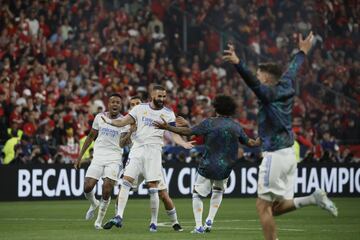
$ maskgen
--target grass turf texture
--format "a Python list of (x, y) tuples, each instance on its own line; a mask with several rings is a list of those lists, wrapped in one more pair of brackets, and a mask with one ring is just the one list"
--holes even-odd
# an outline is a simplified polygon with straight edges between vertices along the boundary
[[(240, 239), (245, 240), (262, 239), (262, 235), (255, 209), (255, 199), (224, 199), (214, 223), (212, 231), (203, 235), (195, 235), (188, 233), (193, 229), (194, 225), (191, 203), (191, 199), (174, 199), (180, 221), (185, 232), (174, 232), (162, 205), (159, 214), (159, 228), (157, 233), (150, 233), (148, 229), (150, 214), (148, 199), (139, 200), (130, 198), (125, 213), (124, 226), (120, 230), (114, 227), (110, 230), (95, 230), (93, 226), (95, 219), (85, 222), (84, 217), (89, 205), (87, 201), (47, 201), (25, 202), (0, 202), (0, 239), (76, 239), (97, 240), (104, 239), (108, 240), (115, 239), (219, 239)], [(338, 198), (334, 200), (339, 209), (339, 218), (333, 218), (326, 212), (316, 207), (307, 207), (295, 212), (285, 215), (276, 218), (280, 239), (309, 239), (316, 240), (320, 239), (333, 240), (344, 239), (348, 240), (359, 239), (360, 233), (360, 210), (359, 199)], [(104, 222), (114, 216), (114, 201), (111, 202)], [(205, 199), (204, 204), (206, 215), (208, 209), (209, 199)]]

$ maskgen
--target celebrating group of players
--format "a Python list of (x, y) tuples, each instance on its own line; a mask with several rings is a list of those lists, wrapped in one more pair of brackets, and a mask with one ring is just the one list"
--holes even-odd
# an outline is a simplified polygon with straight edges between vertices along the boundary
[[(263, 159), (259, 168), (258, 187), (258, 195), (256, 206), (265, 239), (272, 240), (277, 239), (276, 225), (273, 217), (305, 206), (316, 205), (337, 216), (337, 209), (333, 202), (327, 198), (326, 193), (319, 189), (309, 196), (294, 198), (294, 185), (296, 174), (297, 162), (293, 148), (294, 140), (291, 123), (291, 115), (295, 92), (293, 84), (297, 73), (312, 46), (313, 36), (311, 32), (305, 39), (299, 38), (299, 50), (284, 73), (280, 72), (280, 67), (272, 63), (260, 64), (256, 76), (250, 72), (243, 61), (238, 58), (233, 45), (228, 43), (228, 49), (224, 51), (223, 60), (234, 65), (244, 81), (259, 99), (259, 112), (258, 116), (259, 138), (251, 139), (245, 134), (239, 123), (231, 118), (236, 113), (237, 105), (231, 96), (217, 95), (212, 104), (217, 116), (203, 120), (199, 125), (190, 127), (186, 120), (176, 116), (172, 110), (165, 107), (166, 89), (160, 86), (154, 86), (151, 91), (151, 101), (143, 104), (137, 96), (131, 99), (131, 111), (125, 116), (120, 115), (121, 97), (117, 94), (112, 94), (109, 99), (108, 111), (97, 115), (77, 161), (74, 167), (79, 168), (82, 156), (93, 140), (95, 140), (93, 159), (87, 171), (85, 179), (84, 194), (91, 204), (85, 219), (91, 219), (98, 207), (98, 216), (95, 222), (95, 229), (109, 229), (113, 226), (122, 227), (125, 208), (128, 200), (130, 190), (145, 180), (150, 197), (151, 215), (149, 231), (157, 232), (157, 222), (160, 198), (164, 202), (165, 208), (175, 231), (183, 231), (178, 221), (175, 207), (168, 193), (162, 170), (162, 150), (164, 131), (172, 132), (176, 143), (188, 149), (193, 147), (193, 143), (184, 141), (179, 135), (202, 135), (205, 140), (205, 151), (197, 170), (192, 199), (195, 222), (193, 233), (203, 233), (211, 230), (215, 216), (220, 205), (230, 172), (236, 163), (239, 143), (252, 147), (261, 146)], [(122, 170), (123, 147), (127, 145), (132, 145), (121, 181), (121, 186), (116, 205), (116, 216), (102, 226), (102, 222), (110, 202), (110, 195)], [(95, 198), (93, 189), (100, 177), (104, 179), (101, 202)], [(209, 215), (203, 223), (203, 198), (211, 194)]]

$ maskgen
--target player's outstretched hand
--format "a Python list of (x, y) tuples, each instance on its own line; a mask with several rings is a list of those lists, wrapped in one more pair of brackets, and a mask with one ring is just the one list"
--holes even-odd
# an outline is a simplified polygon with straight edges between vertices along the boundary
[(304, 40), (301, 34), (299, 34), (299, 49), (305, 53), (305, 54), (309, 54), (308, 53), (311, 49), (313, 45), (313, 41), (314, 37), (312, 30)]
[(162, 121), (163, 122), (154, 121), (153, 126), (155, 126), (155, 128), (167, 130), (169, 126), (169, 125), (165, 120), (165, 119), (161, 117)]
[(235, 52), (235, 48), (233, 44), (229, 43), (227, 44), (228, 48), (227, 50), (224, 50), (224, 54), (222, 58), (224, 61), (234, 64), (238, 64), (240, 61)]
[(184, 147), (186, 149), (191, 149), (196, 146), (194, 144), (197, 142), (195, 141), (189, 141), (185, 143), (182, 147)]
[(179, 127), (189, 127), (189, 122), (187, 120), (180, 116), (177, 116), (176, 119), (176, 126)]

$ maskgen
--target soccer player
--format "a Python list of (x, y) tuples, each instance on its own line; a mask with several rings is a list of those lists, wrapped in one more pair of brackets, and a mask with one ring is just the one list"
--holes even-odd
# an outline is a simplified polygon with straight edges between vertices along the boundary
[[(172, 226), (175, 231), (183, 231), (182, 227), (181, 226), (178, 221), (176, 209), (174, 204), (167, 191), (167, 187), (165, 183), (165, 179), (163, 174), (163, 176), (159, 182), (158, 188), (159, 192), (158, 193), (160, 198), (164, 205), (166, 212), (170, 219), (172, 223)], [(136, 124), (131, 124), (130, 130), (127, 134), (122, 136), (120, 140), (120, 147), (124, 147), (132, 144), (132, 140), (135, 136), (136, 132)], [(130, 110), (134, 107), (142, 103), (141, 98), (138, 96), (133, 96), (130, 100)], [(139, 184), (143, 182), (144, 179), (142, 175), (139, 175), (138, 179), (134, 180), (133, 187), (135, 187)], [(179, 135), (175, 135), (174, 137), (174, 141), (178, 144), (180, 145), (182, 143), (177, 141)], [(117, 210), (117, 202), (116, 204), (116, 212)]]
[[(213, 104), (217, 116), (205, 120), (198, 125), (191, 128), (187, 127), (176, 127), (169, 125), (164, 119), (162, 122), (156, 121), (154, 124), (157, 128), (167, 130), (182, 135), (201, 135), (205, 137), (205, 152), (199, 164), (192, 197), (193, 211), (196, 225), (192, 233), (202, 233), (210, 231), (216, 214), (223, 198), (223, 193), (226, 187), (229, 176), (233, 168), (238, 161), (238, 153), (239, 141), (243, 144), (252, 147), (260, 145), (260, 139), (255, 140), (249, 139), (238, 122), (234, 121), (231, 117), (236, 112), (237, 106), (232, 97), (223, 95), (218, 95), (214, 100)], [(203, 204), (202, 198), (207, 196), (212, 191), (209, 213), (204, 226), (202, 222)]]
[[(110, 119), (121, 119), (124, 117), (120, 114), (121, 106), (121, 95), (114, 93), (109, 96), (108, 112), (100, 113), (96, 115), (92, 127), (88, 136), (87, 137), (74, 166), (77, 170), (80, 166), (81, 160), (89, 145), (95, 140), (94, 149), (94, 156), (92, 161), (86, 172), (84, 187), (84, 194), (91, 204), (86, 214), (85, 220), (93, 219), (95, 210), (99, 207), (98, 217), (97, 218), (94, 225), (96, 229), (101, 229), (102, 222), (110, 203), (111, 193), (116, 182), (117, 181), (119, 172), (122, 166), (122, 160), (123, 149), (119, 147), (119, 139), (122, 134), (128, 131), (126, 128), (119, 128), (106, 124), (101, 120), (101, 116), (105, 116)], [(100, 202), (95, 198), (93, 189), (101, 176), (103, 179), (102, 198)]]
[[(122, 120), (114, 120), (103, 117), (103, 120), (113, 126), (122, 127), (135, 123), (137, 127), (136, 134), (133, 140), (133, 145), (129, 157), (129, 163), (126, 167), (118, 198), (118, 211), (116, 216), (104, 225), (104, 229), (109, 229), (113, 226), (122, 227), (123, 214), (128, 198), (130, 190), (134, 181), (140, 174), (144, 176), (146, 182), (149, 188), (151, 213), (151, 220), (149, 228), (151, 232), (157, 232), (157, 222), (159, 206), (158, 184), (162, 177), (162, 150), (164, 130), (156, 129), (153, 125), (153, 121), (159, 121), (162, 117), (165, 121), (175, 126), (175, 115), (173, 111), (163, 106), (166, 98), (166, 89), (156, 84), (151, 91), (152, 102), (146, 103), (135, 106)], [(190, 144), (182, 140), (182, 146), (188, 148)]]
[(258, 185), (258, 196), (256, 204), (257, 210), (265, 239), (269, 240), (273, 240), (277, 239), (276, 225), (273, 216), (279, 215), (310, 205), (316, 205), (330, 212), (332, 215), (337, 216), (338, 212), (336, 207), (332, 201), (328, 199), (326, 193), (321, 190), (316, 190), (312, 195), (304, 197), (294, 198), (294, 183), (296, 176), (297, 162), (293, 147), (294, 141), (294, 136), (292, 130), (292, 109), (295, 95), (294, 82), (296, 75), (310, 50), (312, 46), (313, 36), (312, 31), (304, 40), (300, 34), (298, 44), (299, 52), (295, 55), (286, 71), (282, 74), (279, 66), (272, 63), (260, 64), (258, 68), (256, 77), (250, 72), (244, 62), (237, 57), (233, 44), (228, 44), (229, 49), (224, 51), (223, 59), (233, 64), (245, 82), (252, 90), (259, 99), (259, 111), (258, 115), (259, 133), (262, 142), (263, 158), (262, 162), (259, 168)]

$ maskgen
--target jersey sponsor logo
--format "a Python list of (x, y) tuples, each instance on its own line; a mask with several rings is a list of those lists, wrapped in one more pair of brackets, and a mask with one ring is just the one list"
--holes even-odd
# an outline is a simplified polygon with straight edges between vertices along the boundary
[(153, 124), (154, 120), (150, 118), (146, 117), (143, 116), (142, 118), (142, 122), (143, 122), (145, 126), (153, 126)]
[(102, 127), (101, 129), (100, 127), (99, 135), (104, 135), (108, 137), (112, 137), (113, 138), (118, 136), (119, 134), (120, 133), (116, 130), (104, 127)]

